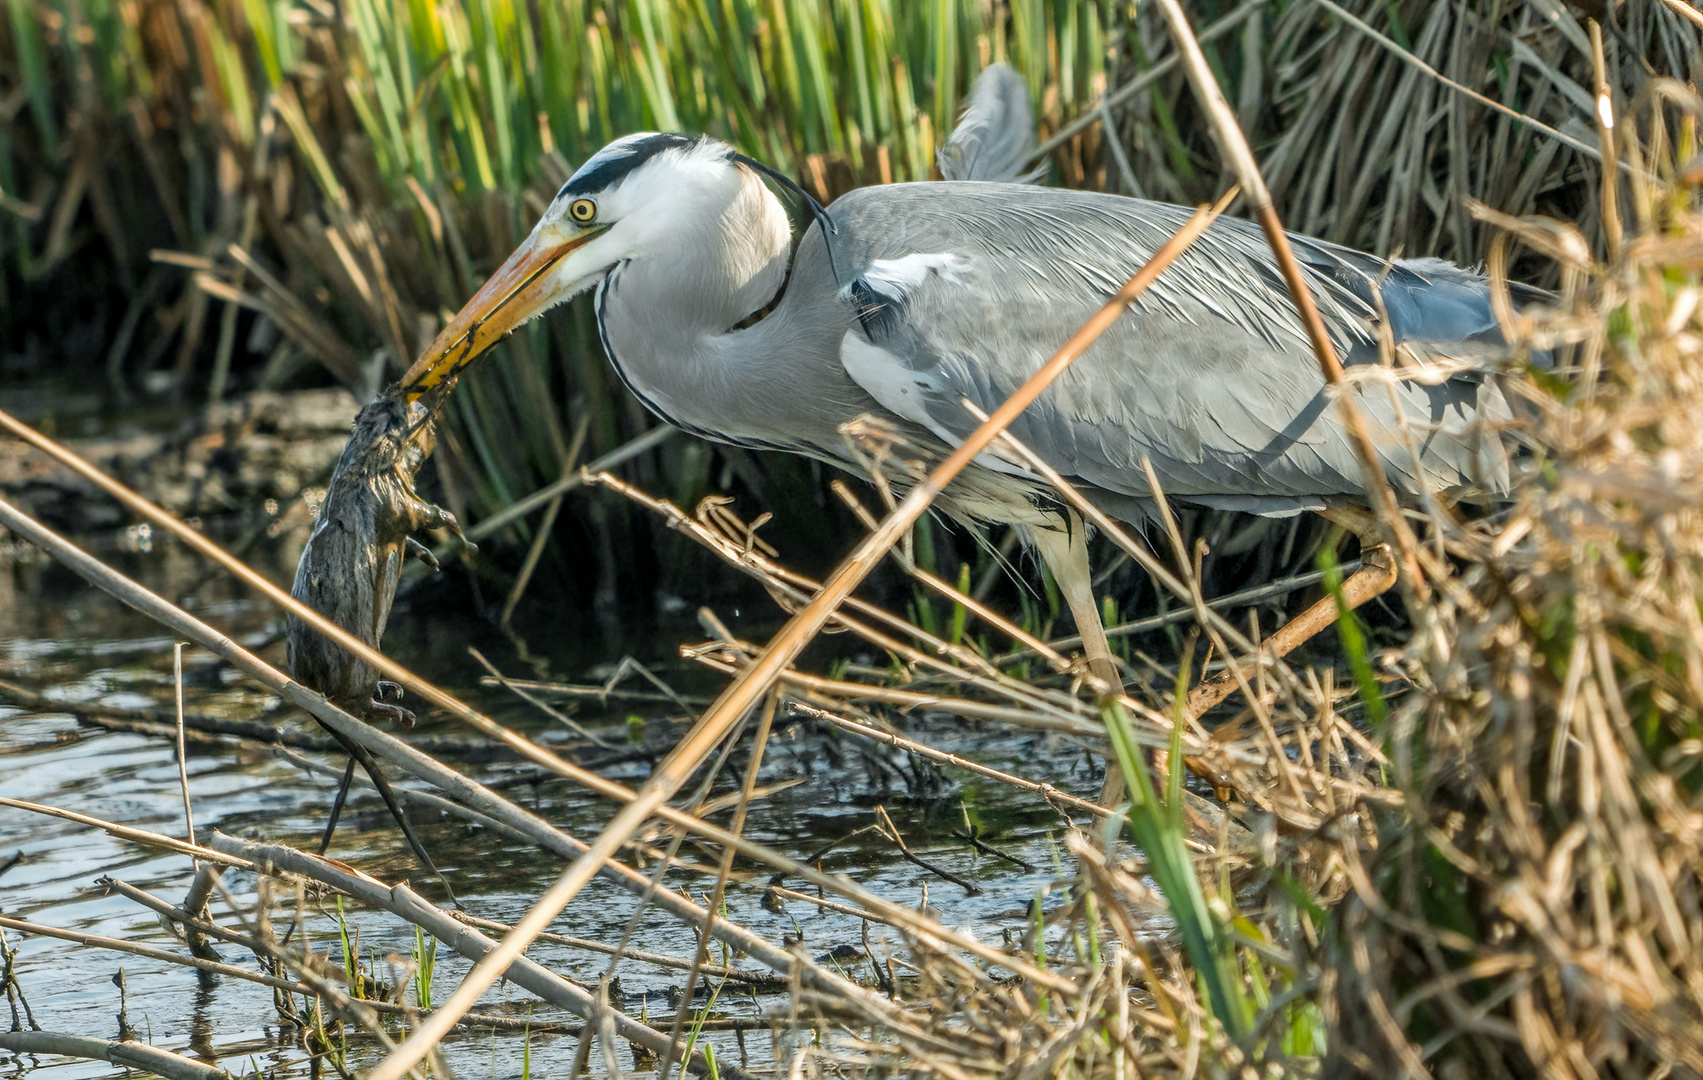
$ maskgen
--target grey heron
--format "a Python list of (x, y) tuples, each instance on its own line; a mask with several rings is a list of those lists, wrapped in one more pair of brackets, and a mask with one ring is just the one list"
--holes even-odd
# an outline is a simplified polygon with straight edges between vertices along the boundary
[[(800, 190), (814, 218), (798, 237), (772, 184), (785, 179), (714, 137), (642, 132), (618, 139), (590, 157), (561, 188), (530, 235), (441, 333), (403, 380), (412, 393), (442, 383), (524, 321), (591, 289), (604, 349), (624, 384), (657, 416), (705, 439), (796, 453), (854, 468), (841, 427), (864, 413), (884, 417), (911, 443), (934, 453), (956, 444), (978, 421), (966, 404), (990, 413), (1186, 221), (1189, 209), (1140, 199), (979, 179), (869, 187), (848, 192), (824, 210)], [(1221, 217), (1011, 428), (1011, 434), (1115, 517), (1141, 522), (1153, 507), (1144, 459), (1172, 501), (1278, 517), (1363, 503), (1362, 471), (1265, 238), (1252, 222)], [(1390, 481), (1401, 496), (1507, 489), (1510, 465), (1491, 429), (1513, 416), (1500, 383), (1484, 373), (1501, 340), (1484, 277), (1437, 259), (1387, 260), (1299, 235), (1290, 238), (1338, 351), (1351, 370), (1369, 371), (1392, 341), (1424, 376), (1362, 381), (1356, 395)], [(1050, 567), (1080, 630), (1094, 674), (1118, 685), (1094, 599), (1082, 523), (1020, 459), (988, 452), (945, 493), (940, 508), (962, 522), (1013, 524)], [(966, 118), (956, 158), (942, 158), (947, 175), (1012, 175), (1022, 158), (986, 101)]]

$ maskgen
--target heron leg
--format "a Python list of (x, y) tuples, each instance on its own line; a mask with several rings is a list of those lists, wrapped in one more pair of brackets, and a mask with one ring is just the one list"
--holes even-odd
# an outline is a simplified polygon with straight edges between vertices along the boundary
[[(1084, 523), (1074, 511), (1066, 511), (1063, 529), (1030, 529), (1032, 542), (1050, 569), (1076, 624), (1091, 675), (1113, 693), (1122, 691), (1122, 680), (1112, 655), (1092, 587), (1092, 573), (1087, 551)], [(1121, 800), (1124, 790), (1124, 776), (1116, 759), (1107, 756), (1100, 802), (1102, 806), (1111, 807)]]
[(1120, 690), (1122, 686), (1117, 664), (1113, 658), (1092, 588), (1092, 575), (1087, 549), (1084, 523), (1075, 512), (1066, 510), (1062, 529), (1030, 528), (1031, 541), (1051, 571), (1077, 626), (1090, 673), (1112, 690)]
[[(1263, 641), (1255, 657), (1241, 661), (1199, 684), (1189, 694), (1186, 705), (1188, 716), (1196, 718), (1225, 700), (1238, 688), (1237, 667), (1241, 670), (1243, 679), (1249, 679), (1262, 661), (1283, 657), (1337, 621), (1339, 614), (1336, 597), (1326, 595)], [(1384, 593), (1397, 582), (1396, 558), (1389, 544), (1367, 544), (1363, 547), (1362, 566), (1342, 584), (1341, 595), (1344, 605), (1351, 610)]]

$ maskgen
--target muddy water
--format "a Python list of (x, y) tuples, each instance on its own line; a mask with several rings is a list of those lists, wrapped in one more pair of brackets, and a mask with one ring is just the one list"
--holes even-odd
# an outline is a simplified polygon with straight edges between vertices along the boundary
[[(1063, 867), (1059, 817), (1037, 801), (961, 772), (945, 771), (784, 716), (765, 761), (762, 784), (804, 780), (753, 808), (747, 834), (799, 857), (822, 852), (823, 869), (846, 873), (895, 902), (932, 905), (946, 924), (998, 942), (1025, 932), (1031, 900), (1050, 895)], [(264, 987), (87, 946), (6, 932), (17, 955), (17, 980), (37, 1024), (49, 1031), (118, 1038), (123, 1018), (139, 1038), (252, 1077), (312, 1075), (314, 1066)], [(71, 701), (143, 706), (171, 701), (172, 640), (156, 627), (0, 533), (0, 678)], [(8, 916), (178, 952), (183, 948), (146, 910), (96, 883), (108, 875), (179, 903), (192, 876), (188, 860), (120, 841), (81, 825), (0, 808), (0, 861), (22, 857), (0, 876), (0, 908)], [(164, 739), (103, 728), (63, 710), (16, 708), (0, 700), (0, 793), (164, 833), (184, 835), (183, 807), (174, 748)], [(400, 603), (386, 650), (494, 714), (591, 761), (610, 757), (479, 680), (465, 647), (475, 643), (505, 671), (582, 681), (594, 662), (615, 660), (594, 642), (550, 640), (548, 628), (530, 634), (531, 667), (471, 612), (465, 591), (429, 581)], [(191, 744), (187, 764), (195, 827), (313, 848), (330, 804), (335, 779), (308, 771), (273, 748), (224, 740)], [(175, 546), (131, 529), (80, 539), (104, 558), (281, 665), (281, 621)], [(447, 819), (419, 823), (422, 837), (471, 913), (515, 922), (562, 868), (558, 859)], [(1084, 751), (1049, 737), (977, 727), (940, 717), (898, 717), (904, 730), (946, 749), (1087, 794), (1098, 784)], [(848, 970), (868, 975), (863, 923), (800, 901), (773, 912), (760, 903), (767, 875), (752, 872), (730, 889), (727, 915), (772, 940), (801, 936), (812, 953), (843, 955)], [(528, 1053), (533, 1076), (564, 1076), (576, 1047), (573, 1036), (463, 1031), (445, 1049), (457, 1077), (519, 1077)], [(462, 759), (453, 763), (578, 836), (592, 836), (611, 812), (607, 804), (512, 761)], [(356, 797), (329, 852), (386, 881), (406, 877), (439, 902), (376, 797)], [(185, 660), (187, 705), (192, 712), (257, 719), (306, 733), (303, 721), (208, 654), (189, 648)], [(685, 714), (678, 706), (630, 700), (563, 706), (615, 743), (642, 733), (649, 747), (664, 748)], [(557, 932), (614, 943), (634, 921), (636, 901), (599, 880), (556, 922)], [(625, 961), (615, 967), (621, 1004), (634, 1015), (669, 1016), (682, 973)], [(351, 911), (346, 918), (361, 957), (389, 978), (388, 955), (415, 955), (413, 929), (388, 915)], [(631, 947), (690, 957), (696, 940), (665, 916), (647, 911), (637, 917)], [(892, 843), (869, 831), (883, 805), (915, 851), (983, 890), (976, 896), (896, 857)], [(768, 1031), (708, 1036), (722, 1061), (763, 1069), (774, 1055)], [(606, 958), (546, 943), (529, 954), (554, 969), (592, 983), (611, 969)], [(645, 657), (686, 693), (712, 693), (717, 683), (667, 662), (675, 643), (699, 637), (685, 626)], [(714, 1016), (759, 1019), (785, 1009), (784, 998), (728, 990), (710, 1008)], [(488, 993), (483, 1006), (540, 1022), (570, 1019), (507, 986)], [(20, 1064), (51, 1080), (122, 1075), (113, 1066), (41, 1056)], [(441, 948), (432, 985), (437, 1001), (447, 997), (469, 965)], [(320, 948), (338, 949), (337, 913), (311, 910), (304, 929)], [(1028, 869), (979, 852), (957, 837), (967, 817), (992, 846), (1030, 864)], [(284, 543), (255, 557), (276, 581), (287, 581), (295, 552)], [(380, 1053), (370, 1037), (350, 1035), (345, 1054), (351, 1071), (371, 1065)], [(255, 901), (255, 880), (235, 873), (226, 878), (239, 907)], [(454, 722), (425, 715), (414, 735), (461, 736)], [(633, 759), (602, 771), (636, 785), (649, 766)], [(234, 946), (220, 946), (226, 962), (254, 968), (255, 959)], [(882, 927), (869, 927), (868, 940), (879, 955), (892, 948)], [(703, 893), (705, 879), (670, 875), (668, 884)], [(220, 922), (239, 922), (221, 898), (213, 905)], [(340, 770), (336, 755), (310, 752), (306, 758)]]

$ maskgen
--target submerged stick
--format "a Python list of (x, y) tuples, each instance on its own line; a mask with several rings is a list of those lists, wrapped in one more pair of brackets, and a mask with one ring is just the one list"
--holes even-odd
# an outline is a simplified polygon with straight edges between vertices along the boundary
[(50, 1054), (104, 1061), (121, 1067), (136, 1069), (172, 1080), (236, 1080), (228, 1071), (141, 1042), (111, 1040), (94, 1037), (39, 1031), (0, 1032), (0, 1047), (17, 1053)]

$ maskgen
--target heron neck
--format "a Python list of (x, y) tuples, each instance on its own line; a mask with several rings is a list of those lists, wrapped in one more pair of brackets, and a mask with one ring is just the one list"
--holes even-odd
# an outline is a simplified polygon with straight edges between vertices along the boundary
[(783, 207), (768, 189), (753, 177), (715, 219), (686, 222), (674, 230), (679, 241), (671, 249), (630, 259), (612, 271), (599, 290), (596, 307), (605, 348), (623, 381), (654, 411), (686, 429), (718, 437), (733, 437), (719, 422), (726, 420), (726, 403), (741, 380), (737, 351), (729, 348), (730, 338), (779, 297), (792, 259), (791, 226)]

